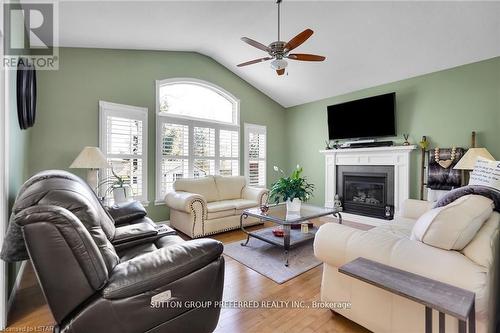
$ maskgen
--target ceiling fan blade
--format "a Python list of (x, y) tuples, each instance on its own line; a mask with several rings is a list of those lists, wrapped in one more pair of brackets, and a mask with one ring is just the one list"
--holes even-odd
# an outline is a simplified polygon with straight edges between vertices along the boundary
[(327, 58), (326, 57), (317, 55), (309, 54), (289, 54), (287, 57), (290, 59), (294, 60), (305, 61), (323, 61)]
[(294, 49), (299, 46), (303, 43), (313, 34), (313, 30), (309, 29), (306, 29), (297, 35), (288, 42), (285, 46), (285, 50), (289, 51)]
[(261, 58), (253, 60), (238, 64), (237, 67), (241, 67), (245, 66), (262, 62), (267, 61), (273, 59), (272, 57), (264, 57), (266, 58)]
[(262, 50), (266, 52), (270, 52), (272, 50), (267, 46), (266, 46), (263, 44), (247, 37), (242, 37), (241, 40), (250, 45), (257, 48)]
[(276, 70), (278, 76), (280, 76), (284, 74), (285, 73), (285, 69), (283, 68), (284, 69), (280, 69)]

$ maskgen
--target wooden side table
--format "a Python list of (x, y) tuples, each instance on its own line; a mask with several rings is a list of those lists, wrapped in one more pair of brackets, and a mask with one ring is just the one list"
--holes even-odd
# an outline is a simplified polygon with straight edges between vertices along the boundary
[(425, 333), (432, 333), (432, 309), (439, 311), (439, 333), (445, 333), (445, 313), (458, 319), (459, 323), (458, 333), (465, 333), (468, 319), (469, 333), (475, 333), (475, 293), (467, 290), (434, 280), (373, 261), (363, 258), (358, 258), (338, 268), (339, 272), (350, 276), (398, 295), (412, 300), (425, 306)]

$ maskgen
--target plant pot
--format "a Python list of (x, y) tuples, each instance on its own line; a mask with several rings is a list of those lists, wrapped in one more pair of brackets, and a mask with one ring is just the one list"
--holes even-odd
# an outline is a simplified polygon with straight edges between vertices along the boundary
[(125, 186), (118, 187), (114, 187), (112, 191), (113, 195), (113, 198), (115, 203), (119, 203), (128, 201), (132, 200), (132, 194), (131, 189), (129, 185), (123, 185)]
[(299, 212), (301, 208), (301, 201), (299, 198), (295, 198), (292, 200), (288, 199), (286, 202), (286, 206), (287, 212)]

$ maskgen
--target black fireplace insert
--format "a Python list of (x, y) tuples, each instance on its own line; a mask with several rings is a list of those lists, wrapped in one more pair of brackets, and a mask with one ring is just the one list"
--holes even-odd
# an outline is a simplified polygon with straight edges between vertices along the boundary
[(337, 193), (339, 194), (345, 212), (361, 215), (386, 219), (392, 219), (394, 210), (394, 166), (337, 166)]

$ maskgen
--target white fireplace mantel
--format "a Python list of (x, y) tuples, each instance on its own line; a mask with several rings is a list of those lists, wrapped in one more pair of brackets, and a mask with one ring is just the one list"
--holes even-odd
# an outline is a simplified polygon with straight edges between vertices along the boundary
[[(325, 155), (325, 207), (333, 208), (334, 204), (334, 198), (336, 193), (337, 169), (337, 165), (383, 165), (394, 166), (394, 214), (399, 214), (402, 202), (409, 198), (410, 178), (410, 152), (416, 148), (415, 144), (408, 146), (398, 146), (363, 148), (321, 150), (320, 152)], [(344, 219), (352, 221), (377, 225), (381, 223), (385, 220), (357, 215), (353, 214), (343, 213)]]

